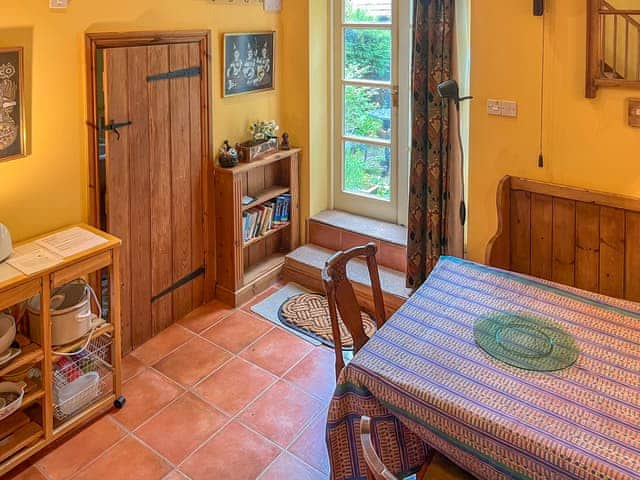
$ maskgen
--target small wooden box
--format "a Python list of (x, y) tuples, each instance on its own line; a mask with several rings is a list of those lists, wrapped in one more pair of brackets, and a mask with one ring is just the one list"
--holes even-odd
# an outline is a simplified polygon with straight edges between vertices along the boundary
[(252, 141), (242, 143), (235, 146), (238, 152), (240, 161), (246, 163), (250, 163), (254, 161), (259, 160), (270, 154), (274, 153), (278, 151), (278, 138), (271, 138), (262, 143), (256, 144)]

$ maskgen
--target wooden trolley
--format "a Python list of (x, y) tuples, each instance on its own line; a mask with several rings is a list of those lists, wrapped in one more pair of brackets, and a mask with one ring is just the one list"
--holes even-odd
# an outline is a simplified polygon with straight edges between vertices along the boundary
[[(0, 422), (0, 477), (48, 445), (113, 407), (121, 408), (124, 403), (121, 393), (121, 353), (119, 256), (121, 243), (119, 239), (87, 225), (76, 225), (103, 238), (105, 243), (64, 259), (56, 266), (29, 276), (20, 274), (7, 280), (0, 280), (0, 311), (10, 308), (18, 311), (19, 305), (40, 294), (40, 330), (42, 334), (41, 345), (34, 342), (26, 335), (19, 333), (16, 339), (22, 350), (21, 354), (6, 364), (0, 366), (0, 379), (32, 366), (41, 368), (41, 379), (27, 380), (28, 388), (18, 411)], [(63, 346), (51, 347), (51, 331), (50, 297), (53, 290), (77, 279), (93, 280), (94, 285), (108, 285), (108, 317), (103, 325), (95, 327), (88, 336)], [(67, 364), (81, 358), (83, 362), (78, 373), (100, 369), (100, 389), (96, 386), (75, 404), (56, 405), (54, 393), (54, 382), (61, 377), (60, 357), (82, 350), (82, 355), (68, 357)], [(36, 241), (39, 237), (20, 244), (21, 245)]]

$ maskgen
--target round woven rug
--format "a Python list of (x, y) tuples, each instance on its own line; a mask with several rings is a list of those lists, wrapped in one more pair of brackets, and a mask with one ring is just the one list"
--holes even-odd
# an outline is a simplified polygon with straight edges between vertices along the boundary
[(477, 321), (474, 327), (474, 336), (477, 344), (486, 352), (493, 357), (505, 363), (518, 368), (532, 371), (549, 372), (561, 370), (570, 367), (577, 361), (580, 352), (572, 336), (550, 320), (513, 312), (501, 312), (484, 317)]
[[(329, 346), (334, 347), (329, 307), (327, 298), (323, 295), (310, 293), (304, 293), (290, 298), (281, 305), (279, 312), (279, 317), (281, 322), (290, 327), (316, 339)], [(347, 328), (340, 318), (339, 322), (341, 338), (343, 349), (348, 350), (353, 350), (353, 340)], [(376, 322), (366, 313), (361, 311), (361, 315), (365, 333), (370, 337), (376, 332)]]

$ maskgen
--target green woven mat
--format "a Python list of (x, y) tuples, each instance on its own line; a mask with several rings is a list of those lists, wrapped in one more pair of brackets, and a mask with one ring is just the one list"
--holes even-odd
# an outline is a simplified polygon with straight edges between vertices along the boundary
[(477, 345), (494, 358), (514, 367), (532, 371), (548, 372), (561, 370), (572, 366), (578, 359), (580, 352), (572, 336), (550, 320), (545, 319), (514, 312), (502, 312), (480, 318), (474, 326), (474, 335)]

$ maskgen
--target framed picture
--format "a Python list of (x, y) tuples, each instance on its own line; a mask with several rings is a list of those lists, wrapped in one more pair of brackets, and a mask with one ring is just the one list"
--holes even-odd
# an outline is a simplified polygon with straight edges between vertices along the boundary
[(26, 130), (23, 94), (23, 48), (0, 48), (0, 162), (24, 156), (26, 135)]
[(260, 33), (237, 33), (224, 35), (224, 70), (223, 74), (224, 84), (223, 89), (224, 97), (275, 89), (275, 32), (264, 32)]

